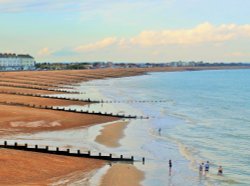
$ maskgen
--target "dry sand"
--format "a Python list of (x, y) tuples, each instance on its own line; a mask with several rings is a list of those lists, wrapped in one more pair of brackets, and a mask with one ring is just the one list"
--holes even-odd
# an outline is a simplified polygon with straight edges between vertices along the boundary
[(121, 146), (120, 145), (119, 141), (124, 135), (124, 129), (127, 127), (128, 123), (129, 122), (124, 121), (120, 121), (107, 125), (106, 124), (100, 132), (102, 132), (96, 137), (95, 141), (99, 143), (108, 147), (112, 147), (112, 148)]
[(101, 181), (101, 185), (99, 186), (138, 186), (142, 185), (139, 183), (144, 179), (144, 175), (142, 171), (139, 170), (132, 165), (126, 164), (113, 164)]
[(13, 150), (0, 149), (0, 185), (47, 185), (53, 182), (60, 180), (70, 174), (74, 173), (79, 174), (79, 172), (84, 173), (90, 172), (103, 166), (105, 162), (100, 160), (96, 160), (81, 158), (70, 157), (54, 155), (47, 155), (39, 153), (29, 152), (25, 152)]
[[(21, 133), (31, 133), (36, 132), (47, 131), (62, 130), (72, 128), (83, 126), (89, 126), (95, 124), (105, 123), (117, 120), (117, 118), (87, 114), (76, 113), (56, 111), (52, 110), (45, 110), (30, 108), (15, 106), (0, 105), (0, 119), (1, 117), (0, 126), (0, 136)], [(43, 125), (39, 125), (38, 127), (32, 127), (30, 124), (32, 121), (35, 126), (39, 121), (44, 121)], [(30, 125), (23, 125), (24, 122)], [(18, 122), (22, 124), (18, 126)], [(57, 123), (54, 126), (53, 123)]]
[(46, 106), (64, 106), (75, 105), (79, 105), (83, 106), (89, 104), (89, 103), (81, 101), (75, 101), (59, 99), (47, 98), (38, 97), (24, 96), (20, 95), (4, 94), (0, 93), (0, 102), (4, 102), (7, 100), (9, 100), (14, 103), (19, 103), (24, 104), (22, 103), (31, 104)]

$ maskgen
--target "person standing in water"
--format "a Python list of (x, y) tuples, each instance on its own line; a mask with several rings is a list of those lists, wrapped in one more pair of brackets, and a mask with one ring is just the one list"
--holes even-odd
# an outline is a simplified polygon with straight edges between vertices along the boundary
[(223, 174), (223, 170), (222, 166), (219, 166), (218, 171), (218, 175), (222, 175)]
[(209, 166), (210, 168), (209, 163), (209, 161), (207, 161), (205, 165), (205, 172), (208, 172), (209, 170)]
[(204, 163), (201, 163), (199, 166), (199, 172), (202, 173), (203, 171)]
[(169, 175), (171, 175), (172, 165), (172, 161), (170, 159), (169, 161)]
[(159, 135), (161, 135), (161, 128), (159, 128), (158, 131)]

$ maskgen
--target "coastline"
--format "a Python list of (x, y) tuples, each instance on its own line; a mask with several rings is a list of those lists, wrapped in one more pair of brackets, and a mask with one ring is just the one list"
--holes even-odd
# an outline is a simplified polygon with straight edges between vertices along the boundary
[[(0, 105), (1, 113), (1, 131), (0, 135), (3, 140), (4, 136), (20, 134), (21, 133), (34, 133), (44, 131), (63, 130), (81, 126), (88, 126), (115, 120), (113, 118), (103, 117), (97, 118), (96, 116), (92, 117), (88, 115), (84, 116), (71, 113), (59, 114), (53, 111), (49, 111), (35, 110), (31, 108), (27, 108), (4, 105)], [(44, 82), (54, 81), (56, 85), (60, 85), (58, 83), (67, 79), (68, 85), (74, 85), (78, 82), (79, 83), (85, 81), (92, 80), (92, 78), (84, 78), (80, 77), (83, 71), (68, 71), (70, 75), (76, 74), (76, 77), (72, 78), (66, 75), (63, 75), (66, 71), (56, 71), (56, 75), (53, 76), (53, 72), (47, 72), (1, 72), (1, 77), (7, 74), (7, 76), (13, 76), (22, 77), (23, 75), (28, 76), (36, 76), (38, 80), (31, 79), (22, 80), (25, 82), (41, 81), (40, 76), (48, 79)], [(186, 69), (184, 68), (180, 69), (176, 68), (168, 69), (145, 69), (125, 70), (121, 69), (115, 70), (87, 70), (83, 72), (96, 77), (103, 75), (103, 79), (108, 72), (110, 74), (105, 77), (110, 78), (110, 76), (117, 77), (124, 77), (128, 76), (141, 75), (147, 72), (162, 71), (175, 71), (198, 70), (210, 70), (212, 69)], [(26, 98), (19, 96), (7, 96), (3, 99), (15, 99), (21, 102), (28, 102), (34, 104), (38, 103), (55, 106), (81, 105), (86, 103), (66, 102), (50, 101), (39, 100), (41, 99)], [(0, 90), (14, 91), (19, 92), (30, 93), (53, 94), (61, 93), (56, 91), (50, 92), (52, 91), (41, 90), (2, 86)], [(20, 153), (19, 160), (16, 162), (17, 166), (20, 162), (24, 162), (30, 159), (30, 153), (22, 152), (17, 152)], [(27, 123), (31, 123), (30, 126), (39, 124), (38, 121), (43, 121), (46, 117), (46, 123), (53, 123), (44, 127), (26, 127)], [(70, 172), (64, 171), (55, 174), (51, 170), (50, 174), (51, 178), (65, 175)], [(25, 179), (21, 177), (16, 177), (16, 179), (20, 179), (22, 184), (29, 183), (29, 175), (26, 175)], [(49, 184), (40, 182), (38, 178), (34, 177), (33, 183), (38, 183), (42, 185), (46, 185)], [(60, 157), (54, 157), (54, 160), (48, 158), (46, 162), (60, 161)], [(11, 160), (12, 157), (7, 154), (5, 157), (4, 161)], [(27, 164), (22, 165), (29, 171), (31, 171), (31, 167)], [(5, 170), (5, 174), (11, 174), (12, 169), (11, 168)], [(71, 172), (77, 171), (77, 168), (71, 168)], [(11, 122), (20, 122), (16, 123), (10, 127)], [(41, 169), (34, 167), (38, 170), (43, 170), (41, 165)], [(2, 155), (0, 155), (0, 159), (4, 159)], [(43, 158), (48, 156), (43, 154)], [(214, 68), (211, 70), (220, 70)], [(122, 75), (118, 75), (122, 72), (124, 72)], [(77, 120), (75, 123), (72, 119)], [(22, 160), (20, 156), (24, 156)], [(89, 162), (88, 158), (85, 162)], [(61, 121), (57, 123), (52, 122)], [(86, 172), (92, 171), (90, 169)], [(51, 124), (54, 127), (50, 127)], [(35, 156), (33, 157), (37, 158), (39, 157)]]

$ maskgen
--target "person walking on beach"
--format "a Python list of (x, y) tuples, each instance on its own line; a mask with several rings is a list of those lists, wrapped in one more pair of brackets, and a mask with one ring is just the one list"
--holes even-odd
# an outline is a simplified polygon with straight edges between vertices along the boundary
[(202, 162), (199, 166), (199, 170), (201, 174), (203, 171), (204, 162), (203, 164)]
[(172, 165), (172, 161), (170, 159), (169, 161), (169, 176), (171, 176)]
[(209, 161), (207, 161), (205, 165), (205, 172), (208, 172), (209, 170), (209, 166), (210, 168), (209, 163)]
[(159, 128), (158, 131), (159, 135), (161, 135), (161, 128)]
[(172, 168), (172, 162), (173, 161), (169, 160), (169, 168), (170, 172)]
[(219, 166), (218, 171), (218, 175), (222, 175), (223, 174), (223, 170), (222, 166)]

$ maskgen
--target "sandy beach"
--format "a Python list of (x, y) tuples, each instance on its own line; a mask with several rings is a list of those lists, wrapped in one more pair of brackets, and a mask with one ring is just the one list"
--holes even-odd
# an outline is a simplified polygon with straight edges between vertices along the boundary
[(129, 122), (123, 121), (119, 121), (121, 122), (117, 122), (107, 125), (106, 124), (100, 132), (102, 132), (96, 137), (95, 141), (108, 147), (119, 147), (120, 145), (119, 141), (124, 135), (124, 129), (127, 127), (128, 123)]
[[(1, 178), (0, 181), (0, 185), (49, 185), (52, 183), (54, 183), (66, 178), (70, 174), (74, 173), (77, 175), (86, 174), (99, 168), (103, 166), (105, 163), (104, 161), (88, 159), (80, 158), (75, 158), (63, 156), (51, 155), (46, 155), (38, 153), (26, 152), (11, 150), (0, 149), (0, 170), (1, 168), (0, 174)], [(63, 185), (68, 185), (66, 184), (73, 180), (65, 181)]]
[(144, 176), (144, 175), (142, 171), (140, 171), (132, 165), (126, 164), (113, 164), (111, 168), (108, 171), (106, 175), (102, 178), (101, 182), (101, 186), (129, 186), (138, 186), (142, 185), (139, 183), (143, 180)]

